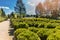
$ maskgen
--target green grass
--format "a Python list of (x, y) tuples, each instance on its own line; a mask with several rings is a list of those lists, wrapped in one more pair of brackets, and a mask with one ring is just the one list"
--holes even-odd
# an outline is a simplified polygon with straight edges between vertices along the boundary
[(4, 17), (0, 17), (0, 22), (4, 21), (6, 18)]

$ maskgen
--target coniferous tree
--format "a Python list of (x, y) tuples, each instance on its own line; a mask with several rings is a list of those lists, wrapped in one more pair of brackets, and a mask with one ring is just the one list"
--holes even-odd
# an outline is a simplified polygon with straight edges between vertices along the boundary
[(0, 16), (5, 17), (6, 15), (3, 9), (1, 7), (0, 12)]
[(15, 8), (16, 13), (20, 14), (20, 17), (25, 16), (26, 12), (25, 6), (24, 5), (22, 1), (23, 0), (17, 0), (17, 2)]

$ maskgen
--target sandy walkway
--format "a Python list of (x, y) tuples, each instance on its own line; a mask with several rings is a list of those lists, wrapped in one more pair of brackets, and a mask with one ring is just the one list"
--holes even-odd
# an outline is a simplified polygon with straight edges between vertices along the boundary
[(10, 26), (9, 28), (10, 23), (8, 19), (7, 21), (5, 21), (0, 23), (0, 40), (12, 40), (12, 37), (14, 36), (9, 35), (10, 31), (9, 32)]

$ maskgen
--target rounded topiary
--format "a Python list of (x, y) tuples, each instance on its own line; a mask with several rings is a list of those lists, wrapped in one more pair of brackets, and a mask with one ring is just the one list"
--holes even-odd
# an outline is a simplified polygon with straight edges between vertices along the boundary
[(43, 28), (41, 29), (37, 32), (37, 33), (39, 37), (43, 37), (46, 33), (48, 30)]
[(58, 32), (52, 34), (48, 36), (47, 40), (60, 40), (60, 30), (56, 31)]
[(55, 28), (56, 27), (55, 23), (48, 23), (47, 26), (47, 28)]
[(60, 30), (60, 26), (55, 26), (57, 27), (55, 28)]
[(19, 24), (19, 28), (28, 28), (30, 26), (24, 22), (20, 22)]
[(15, 22), (11, 25), (13, 25), (13, 27), (15, 30), (19, 28), (19, 22)]
[(28, 22), (29, 27), (30, 27), (34, 26), (34, 22), (30, 21), (32, 22)]
[(28, 30), (24, 28), (19, 28), (21, 29), (17, 29), (14, 33), (14, 36), (16, 36), (20, 33), (24, 31), (28, 31)]
[(41, 23), (37, 26), (40, 28), (44, 28), (46, 23), (44, 22)]
[(39, 30), (39, 28), (31, 27), (29, 27), (28, 30), (33, 31), (31, 32), (37, 33)]
[(34, 27), (38, 28), (39, 22), (35, 22), (34, 25)]
[(14, 33), (15, 40), (16, 38), (17, 40), (17, 36), (21, 33), (25, 31), (30, 31), (24, 28), (19, 28), (21, 29), (17, 29)]
[(47, 29), (41, 28), (37, 33), (37, 34), (41, 39), (42, 40), (46, 40), (49, 35), (56, 32), (55, 29)]
[(40, 40), (40, 39), (37, 34), (30, 31), (25, 31), (21, 33), (17, 36), (17, 40)]

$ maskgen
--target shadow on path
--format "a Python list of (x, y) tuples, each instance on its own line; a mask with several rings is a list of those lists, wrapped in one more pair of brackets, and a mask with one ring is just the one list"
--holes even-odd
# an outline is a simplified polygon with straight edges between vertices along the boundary
[[(11, 35), (12, 39), (13, 40), (14, 40), (14, 27), (13, 29), (11, 25), (8, 26), (10, 26), (8, 32), (10, 37)], [(8, 20), (9, 22), (9, 19)]]
[(8, 29), (9, 33), (8, 31), (9, 35), (10, 36), (12, 37), (12, 40), (14, 40), (14, 28), (10, 27), (9, 31)]

